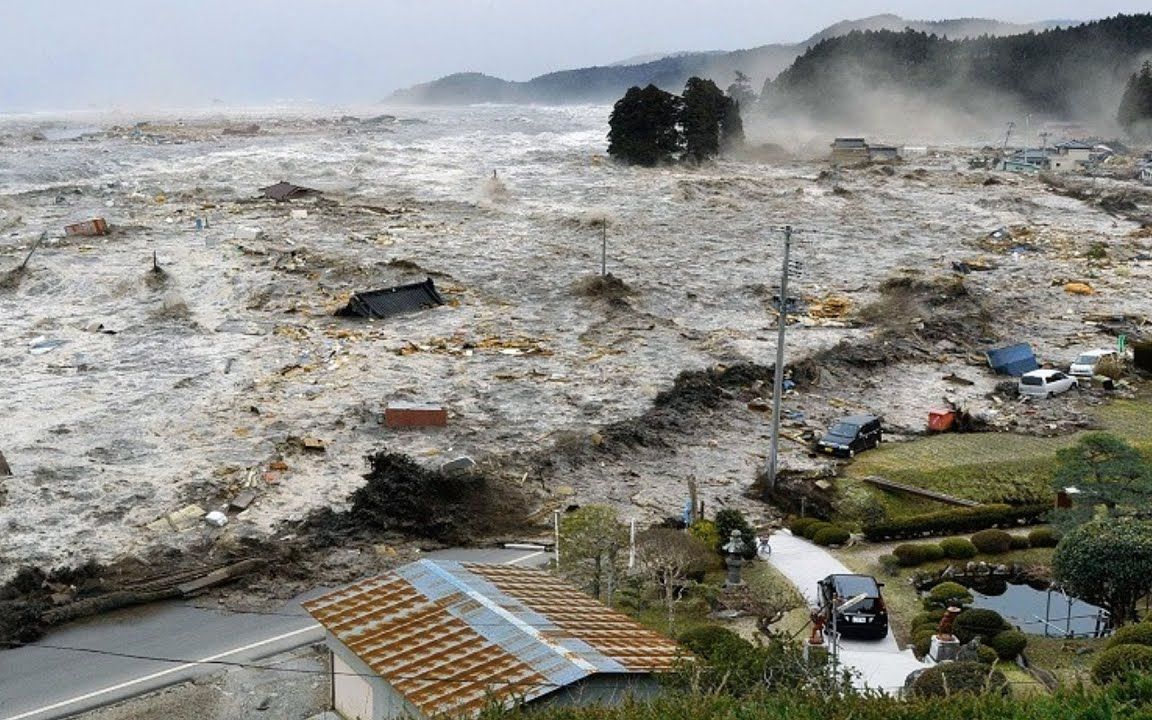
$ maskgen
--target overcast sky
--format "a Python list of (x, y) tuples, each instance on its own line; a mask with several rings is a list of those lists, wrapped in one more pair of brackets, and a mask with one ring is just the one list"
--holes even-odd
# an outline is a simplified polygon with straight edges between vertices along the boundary
[(384, 98), (391, 90), (458, 71), (478, 71), (518, 81), (556, 69), (608, 63), (636, 55), (690, 49), (733, 49), (780, 42), (796, 42), (839, 20), (890, 12), (912, 19), (984, 17), (1020, 22), (1048, 19), (1084, 19), (1149, 10), (1149, 0), (932, 0), (819, 0), (800, 3), (771, 0), (181, 0), (0, 0), (0, 112), (52, 109), (206, 105), (216, 97), (232, 105), (290, 99), (337, 103), (371, 102)]

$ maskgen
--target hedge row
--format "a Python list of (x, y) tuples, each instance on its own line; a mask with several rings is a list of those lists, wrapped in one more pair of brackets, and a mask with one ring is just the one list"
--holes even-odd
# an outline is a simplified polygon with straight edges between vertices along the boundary
[(864, 536), (872, 542), (971, 532), (999, 526), (1013, 526), (1023, 523), (1035, 522), (1051, 508), (1046, 504), (1014, 506), (1000, 504), (991, 504), (968, 508), (963, 508), (901, 518), (871, 525), (864, 527)]
[(841, 545), (848, 541), (851, 533), (843, 527), (814, 518), (798, 518), (790, 521), (789, 528), (793, 534), (810, 540), (818, 545), (824, 546)]

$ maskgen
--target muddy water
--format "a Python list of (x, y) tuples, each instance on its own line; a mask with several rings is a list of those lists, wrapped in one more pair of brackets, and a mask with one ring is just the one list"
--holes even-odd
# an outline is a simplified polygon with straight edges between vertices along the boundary
[[(229, 533), (259, 533), (321, 505), (339, 508), (362, 479), (364, 454), (385, 445), (433, 465), (455, 457), (538, 450), (564, 435), (639, 415), (680, 370), (743, 360), (771, 363), (776, 339), (767, 303), (780, 259), (780, 225), (796, 224), (797, 293), (843, 295), (858, 305), (874, 300), (877, 281), (899, 272), (948, 273), (951, 260), (982, 254), (973, 240), (1001, 225), (1029, 224), (1053, 239), (1053, 250), (998, 260), (998, 270), (972, 275), (968, 283), (995, 311), (1000, 336), (1031, 340), (1042, 354), (1059, 358), (1084, 330), (1081, 313), (1105, 309), (1152, 313), (1144, 266), (1133, 265), (1122, 282), (1100, 272), (1093, 298), (1067, 297), (1052, 280), (1084, 272), (1074, 253), (1098, 239), (1125, 249), (1130, 225), (1045, 191), (1029, 177), (986, 188), (959, 153), (919, 156), (890, 176), (871, 170), (844, 172), (837, 184), (817, 178), (824, 164), (800, 161), (771, 165), (726, 161), (698, 168), (628, 169), (603, 159), (608, 108), (489, 107), (400, 111), (396, 123), (339, 122), (341, 113), (277, 112), (71, 119), (64, 124), (102, 127), (101, 134), (31, 140), (37, 118), (0, 120), (0, 264), (14, 267), (43, 229), (51, 235), (16, 288), (0, 291), (1, 447), (13, 469), (0, 510), (0, 578), (21, 562), (52, 564), (113, 556), (155, 543), (185, 545)], [(742, 409), (707, 422), (673, 448), (651, 448), (548, 479), (514, 478), (577, 503), (609, 501), (627, 512), (655, 518), (682, 508), (685, 476), (696, 475), (710, 505), (738, 502), (765, 454), (765, 417)], [(883, 413), (890, 425), (920, 426), (926, 407), (947, 392), (978, 404), (995, 382), (954, 355), (921, 367), (883, 367), (864, 374), (826, 378), (810, 396), (788, 400), (821, 426), (847, 408)], [(451, 304), (433, 311), (368, 325), (330, 317), (351, 292), (421, 279), (431, 274)], [(244, 488), (259, 493), (252, 507), (224, 529), (151, 530), (147, 524), (192, 502), (213, 510)], [(451, 411), (448, 429), (389, 432), (378, 421), (388, 399), (443, 401)], [(600, 232), (593, 218), (608, 219), (608, 269), (635, 291), (625, 307), (582, 296), (573, 287), (600, 267)], [(286, 205), (251, 201), (258, 188), (282, 179), (321, 189), (327, 202), (293, 203), (309, 216), (293, 220)], [(869, 328), (799, 327), (789, 335), (788, 359), (870, 333)], [(99, 214), (116, 228), (107, 238), (61, 238), (63, 225)], [(307, 434), (327, 441), (325, 454), (298, 454), (288, 438)], [(253, 122), (265, 130), (255, 137), (224, 135), (223, 128)], [(952, 371), (973, 378), (977, 385), (957, 389), (939, 379)], [(40, 336), (65, 343), (41, 355), (30, 351)], [(811, 463), (801, 447), (787, 447), (785, 463)], [(504, 352), (509, 341), (528, 342), (543, 353)], [(165, 272), (163, 283), (148, 280), (154, 252)], [(264, 475), (278, 457), (290, 468)], [(194, 217), (207, 217), (209, 229), (195, 231)], [(101, 322), (117, 334), (87, 331)]]

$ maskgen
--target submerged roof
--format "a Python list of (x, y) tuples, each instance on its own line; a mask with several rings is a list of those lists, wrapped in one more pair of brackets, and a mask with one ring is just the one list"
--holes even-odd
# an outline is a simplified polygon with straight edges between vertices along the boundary
[(278, 201), (284, 201), (313, 194), (319, 194), (320, 191), (286, 182), (282, 181), (273, 185), (259, 189), (264, 197)]
[(531, 701), (596, 673), (649, 673), (669, 670), (681, 652), (673, 641), (590, 598), (571, 585), (546, 572), (503, 565), (464, 564), (448, 561), (421, 560), (302, 604), (330, 632), (425, 715), (475, 715), (493, 700), (504, 703)]
[(380, 319), (430, 308), (444, 304), (444, 300), (436, 289), (432, 279), (428, 277), (425, 281), (378, 290), (356, 293), (350, 299), (347, 305), (335, 313), (340, 316), (351, 316)]
[(1014, 376), (1019, 376), (1025, 373), (1040, 368), (1030, 344), (1022, 343), (1002, 348), (989, 350), (985, 352), (989, 364), (996, 373)]

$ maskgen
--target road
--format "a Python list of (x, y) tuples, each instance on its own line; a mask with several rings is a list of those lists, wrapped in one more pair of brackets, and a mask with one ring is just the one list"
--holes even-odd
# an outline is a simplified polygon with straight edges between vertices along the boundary
[[(322, 630), (298, 604), (328, 590), (324, 587), (294, 599), (270, 614), (252, 614), (202, 609), (182, 603), (161, 603), (114, 612), (56, 629), (38, 643), (0, 653), (0, 720), (47, 720), (68, 716), (219, 670), (225, 665), (210, 663), (250, 662), (322, 640)], [(489, 549), (453, 549), (428, 553), (426, 557), (472, 562), (530, 566), (546, 564), (549, 555), (537, 550)], [(57, 648), (84, 648), (97, 653)]]

